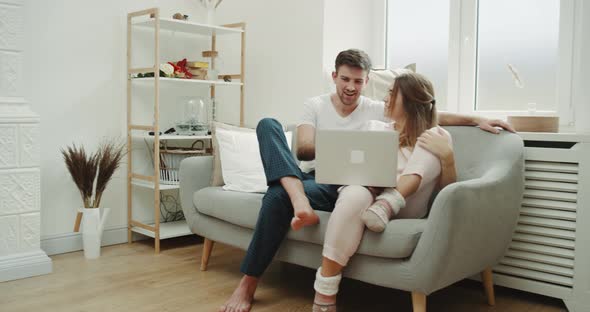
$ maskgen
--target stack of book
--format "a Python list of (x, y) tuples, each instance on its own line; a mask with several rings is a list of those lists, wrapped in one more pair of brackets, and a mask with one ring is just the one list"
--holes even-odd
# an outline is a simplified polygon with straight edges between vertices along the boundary
[(189, 72), (193, 75), (192, 79), (200, 79), (202, 80), (207, 79), (207, 71), (209, 67), (209, 63), (207, 62), (200, 62), (197, 61), (193, 62), (188, 62), (187, 65)]

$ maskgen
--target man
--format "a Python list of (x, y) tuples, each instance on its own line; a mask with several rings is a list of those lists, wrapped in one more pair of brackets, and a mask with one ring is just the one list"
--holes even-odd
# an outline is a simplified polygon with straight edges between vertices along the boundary
[[(332, 211), (338, 195), (337, 190), (338, 186), (317, 184), (314, 177), (315, 129), (360, 129), (368, 120), (384, 120), (384, 103), (360, 95), (367, 82), (371, 63), (367, 54), (359, 50), (345, 50), (337, 56), (332, 77), (336, 87), (336, 93), (323, 95), (309, 99), (304, 105), (303, 117), (297, 128), (297, 156), (302, 162), (300, 168), (291, 154), (281, 125), (276, 120), (267, 118), (260, 121), (256, 129), (258, 137), (261, 156), (268, 184), (268, 190), (264, 197), (253, 237), (241, 266), (241, 272), (245, 274), (231, 297), (219, 310), (223, 312), (240, 312), (249, 311), (259, 279), (272, 260), (289, 229), (297, 230), (304, 226), (317, 224), (320, 220), (313, 210)], [(444, 113), (440, 113), (439, 120), (441, 125), (477, 125), (484, 130), (497, 133), (496, 125), (512, 131), (509, 125), (501, 121)]]

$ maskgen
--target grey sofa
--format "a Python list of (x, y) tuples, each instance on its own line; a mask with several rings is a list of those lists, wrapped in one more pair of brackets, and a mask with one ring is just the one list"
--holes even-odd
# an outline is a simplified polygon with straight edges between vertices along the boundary
[[(474, 274), (481, 273), (488, 298), (488, 303), (493, 305), (494, 301), (491, 267), (495, 265), (504, 254), (515, 228), (524, 186), (524, 156), (523, 141), (518, 135), (504, 132), (496, 136), (473, 127), (446, 127), (453, 137), (458, 177), (458, 181), (444, 188), (434, 199), (429, 215), (423, 219), (392, 220), (383, 234), (366, 231), (356, 255), (350, 261), (343, 274), (347, 277), (378, 285), (412, 292), (414, 311), (426, 311), (426, 296), (435, 291)], [(182, 162), (180, 168), (180, 193), (183, 210), (189, 226), (193, 232), (206, 238), (201, 267), (204, 271), (214, 242), (224, 243), (243, 249), (247, 248), (257, 220), (262, 194), (244, 193), (225, 191), (220, 187), (208, 187), (212, 171), (213, 157), (190, 157)], [(323, 239), (330, 212), (319, 212), (320, 225), (289, 232), (275, 259), (316, 269), (320, 264)]]

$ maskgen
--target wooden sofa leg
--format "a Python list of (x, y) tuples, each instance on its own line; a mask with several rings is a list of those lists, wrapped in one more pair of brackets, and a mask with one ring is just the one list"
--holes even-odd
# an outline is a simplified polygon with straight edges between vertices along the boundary
[(412, 296), (413, 312), (426, 312), (426, 295), (422, 293), (416, 292), (412, 292)]
[(492, 270), (491, 268), (487, 268), (481, 273), (481, 277), (487, 297), (488, 303), (491, 307), (495, 305), (495, 298), (493, 280)]
[(215, 242), (211, 240), (206, 238), (205, 237), (202, 255), (200, 271), (206, 271), (209, 259), (214, 243)]

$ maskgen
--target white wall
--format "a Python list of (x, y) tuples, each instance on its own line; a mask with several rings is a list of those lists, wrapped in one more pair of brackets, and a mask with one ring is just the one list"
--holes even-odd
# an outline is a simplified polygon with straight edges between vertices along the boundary
[[(205, 13), (196, 0), (94, 1), (56, 0), (51, 1), (28, 1), (25, 9), (26, 23), (25, 65), (26, 97), (41, 118), (41, 211), (42, 215), (41, 234), (43, 238), (72, 232), (76, 208), (81, 205), (79, 195), (63, 163), (59, 149), (73, 142), (81, 143), (93, 150), (103, 136), (125, 136), (126, 92), (126, 16), (128, 12), (160, 6), (162, 16), (170, 16), (176, 12), (188, 13), (193, 21), (204, 21)], [(286, 123), (295, 122), (300, 114), (300, 108), (304, 99), (322, 92), (322, 40), (323, 2), (312, 0), (298, 1), (226, 0), (219, 6), (217, 23), (245, 21), (247, 25), (246, 46), (246, 125), (255, 125), (260, 118), (268, 116), (275, 117)], [(121, 227), (126, 225), (126, 195), (125, 166), (119, 170), (104, 195), (103, 206), (113, 208), (107, 227)]]
[(217, 20), (220, 24), (238, 21), (247, 22), (246, 49), (246, 101), (245, 124), (253, 126), (262, 117), (275, 117), (283, 122), (294, 123), (300, 118), (302, 102), (307, 98), (322, 93), (322, 53), (323, 39), (322, 28), (324, 16), (323, 1), (311, 0), (290, 1), (284, 0), (277, 1), (257, 0), (226, 0), (220, 5)]
[(384, 62), (384, 48), (383, 44), (384, 32), (384, 1), (380, 0), (374, 0), (370, 1), (362, 0), (324, 0), (324, 54), (323, 58), (325, 68), (331, 71), (333, 70), (335, 58), (340, 51), (352, 48), (360, 49), (366, 52), (371, 58), (374, 68), (383, 68)]

